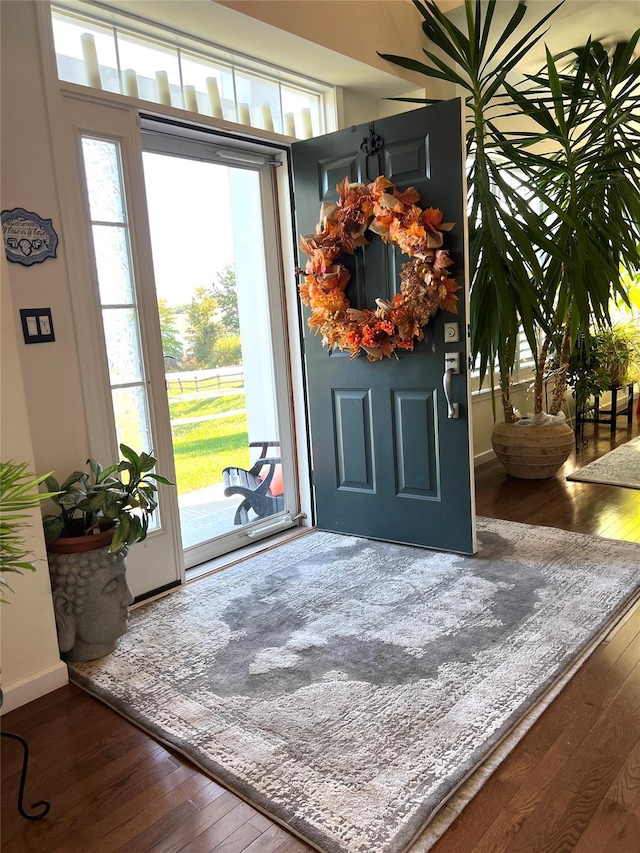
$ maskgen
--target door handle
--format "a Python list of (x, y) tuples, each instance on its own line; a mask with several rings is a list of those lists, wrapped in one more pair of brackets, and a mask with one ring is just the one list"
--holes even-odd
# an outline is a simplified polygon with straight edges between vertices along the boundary
[(460, 362), (460, 353), (445, 353), (445, 370), (443, 378), (443, 386), (445, 397), (447, 404), (447, 415), (448, 419), (459, 419), (459, 403), (452, 402), (451, 397), (451, 378), (454, 373), (459, 374), (460, 370), (459, 364)]

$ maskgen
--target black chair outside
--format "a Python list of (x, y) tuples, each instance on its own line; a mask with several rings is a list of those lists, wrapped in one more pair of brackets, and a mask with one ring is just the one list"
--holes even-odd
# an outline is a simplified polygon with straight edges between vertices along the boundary
[[(267, 456), (268, 448), (279, 447), (279, 442), (273, 441), (250, 442), (249, 447), (261, 447), (260, 456), (249, 470), (231, 466), (223, 468), (223, 475), (225, 488), (223, 493), (227, 496), (241, 495), (245, 499), (239, 504), (234, 517), (234, 525), (248, 524), (249, 520), (248, 512), (251, 508), (258, 518), (265, 517), (284, 510), (284, 494), (273, 495), (270, 490), (273, 479), (281, 460), (280, 456)], [(268, 466), (268, 470), (263, 474), (263, 469)]]

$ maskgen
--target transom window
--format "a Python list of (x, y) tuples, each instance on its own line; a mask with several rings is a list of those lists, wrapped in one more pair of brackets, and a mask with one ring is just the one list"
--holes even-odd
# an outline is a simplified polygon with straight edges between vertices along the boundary
[[(123, 23), (114, 24), (84, 11), (79, 3), (72, 5), (52, 4), (52, 22), (59, 79), (104, 90), (303, 139), (320, 135), (335, 128), (335, 118), (331, 109), (334, 99), (334, 87), (236, 56), (230, 60), (228, 52), (207, 43), (202, 42), (200, 47), (184, 47), (185, 38), (181, 33), (179, 47), (171, 30), (163, 30), (166, 35), (164, 39)], [(126, 12), (117, 15), (126, 22)], [(153, 30), (163, 29), (153, 24)]]

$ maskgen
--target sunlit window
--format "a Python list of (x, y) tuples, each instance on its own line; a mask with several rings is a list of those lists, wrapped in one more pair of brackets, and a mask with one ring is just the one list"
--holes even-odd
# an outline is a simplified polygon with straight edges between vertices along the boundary
[(273, 69), (273, 76), (263, 64), (250, 69), (234, 59), (229, 60), (229, 52), (225, 51), (224, 59), (217, 57), (213, 45), (211, 56), (184, 47), (183, 38), (179, 46), (172, 42), (169, 29), (165, 41), (121, 24), (113, 25), (90, 15), (83, 15), (56, 4), (52, 9), (52, 22), (59, 79), (173, 107), (299, 138), (309, 138), (333, 129), (333, 122), (327, 122), (328, 97), (333, 87), (299, 78), (283, 70)]
[[(86, 189), (93, 242), (94, 256), (109, 372), (113, 410), (118, 444), (124, 443), (138, 452), (152, 452), (153, 448), (134, 277), (131, 259), (129, 226), (123, 185), (119, 143), (86, 135), (81, 139)], [(157, 526), (159, 521), (153, 516), (152, 525)]]

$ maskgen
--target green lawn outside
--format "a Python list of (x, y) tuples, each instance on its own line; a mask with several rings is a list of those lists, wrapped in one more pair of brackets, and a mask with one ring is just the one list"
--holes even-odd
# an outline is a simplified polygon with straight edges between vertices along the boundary
[(202, 416), (213, 414), (219, 414), (228, 411), (237, 410), (245, 408), (246, 402), (246, 398), (244, 394), (236, 394), (190, 401), (170, 401), (170, 416), (172, 420), (183, 418)]
[(181, 425), (173, 427), (173, 438), (178, 494), (186, 494), (222, 482), (222, 468), (231, 465), (250, 468), (250, 459), (248, 445), (248, 431), (246, 415), (237, 415), (193, 424)]

